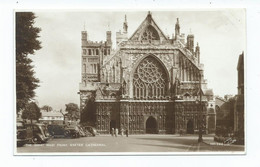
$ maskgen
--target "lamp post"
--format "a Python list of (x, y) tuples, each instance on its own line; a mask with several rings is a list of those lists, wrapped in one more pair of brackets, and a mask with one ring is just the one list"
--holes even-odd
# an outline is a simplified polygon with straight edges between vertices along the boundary
[(201, 142), (203, 142), (202, 133), (202, 115), (203, 111), (202, 100), (202, 96), (201, 81), (201, 72), (199, 72), (199, 87), (200, 91), (199, 96), (200, 96), (199, 105), (199, 135), (198, 140), (199, 144)]
[(129, 126), (130, 122), (129, 117), (129, 109), (128, 112), (128, 128), (127, 126), (128, 134), (130, 129), (129, 128), (130, 124)]
[(128, 114), (128, 124), (127, 131), (128, 129), (128, 134), (130, 134), (130, 120), (131, 122), (130, 116), (131, 104), (129, 105)]

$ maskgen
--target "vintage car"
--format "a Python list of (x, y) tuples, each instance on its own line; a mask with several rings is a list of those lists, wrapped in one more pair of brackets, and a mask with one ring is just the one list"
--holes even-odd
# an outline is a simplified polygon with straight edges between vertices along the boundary
[(87, 137), (88, 136), (88, 132), (87, 134), (86, 132), (82, 126), (81, 125), (77, 125), (77, 126), (79, 130), (80, 137)]
[(80, 131), (78, 127), (77, 126), (73, 126), (59, 125), (48, 125), (48, 128), (47, 128), (51, 136), (55, 138), (75, 138), (80, 137)]
[(52, 137), (57, 138), (62, 137), (60, 138), (67, 137), (66, 135), (68, 134), (65, 129), (65, 126), (63, 125), (48, 125), (47, 128), (49, 133)]
[(67, 127), (65, 132), (67, 137), (73, 138), (77, 138), (80, 137), (80, 129), (76, 126), (70, 126), (68, 127)]
[(84, 126), (84, 129), (89, 132), (92, 136), (94, 136), (98, 135), (97, 131), (94, 127), (90, 126)]
[(48, 133), (45, 125), (43, 124), (36, 123), (32, 124), (26, 124), (22, 121), (17, 121), (17, 146), (19, 147), (24, 145), (25, 144), (30, 143), (34, 144), (38, 143), (45, 143), (48, 141), (49, 137), (49, 133)]
[(44, 124), (36, 123), (34, 124), (28, 124), (26, 125), (27, 131), (28, 133), (31, 129), (32, 134), (32, 138), (30, 142), (34, 144), (45, 143), (49, 140), (50, 136), (46, 126)]
[(33, 137), (32, 130), (26, 127), (24, 122), (22, 121), (17, 121), (16, 125), (17, 129), (17, 146), (20, 147), (24, 145), (30, 141), (31, 141)]

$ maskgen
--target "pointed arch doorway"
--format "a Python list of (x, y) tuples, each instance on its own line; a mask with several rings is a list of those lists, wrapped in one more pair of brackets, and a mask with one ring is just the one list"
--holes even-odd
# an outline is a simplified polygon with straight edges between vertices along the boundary
[(146, 121), (146, 133), (149, 134), (157, 134), (158, 132), (157, 127), (157, 123), (156, 119), (152, 116), (150, 116)]

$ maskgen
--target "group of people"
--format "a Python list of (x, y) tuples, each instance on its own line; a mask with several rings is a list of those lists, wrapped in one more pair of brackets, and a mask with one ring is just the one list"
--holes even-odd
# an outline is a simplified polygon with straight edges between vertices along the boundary
[[(118, 129), (119, 128), (114, 128), (116, 129), (112, 128), (111, 130), (111, 134), (113, 138), (114, 136), (117, 137), (119, 132)], [(127, 138), (128, 136), (128, 129), (124, 130), (123, 127), (120, 132), (120, 135), (123, 136), (124, 135), (124, 131)]]

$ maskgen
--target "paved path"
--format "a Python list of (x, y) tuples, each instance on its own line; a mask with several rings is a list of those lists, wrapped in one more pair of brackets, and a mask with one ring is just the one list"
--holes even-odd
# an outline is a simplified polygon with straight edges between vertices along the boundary
[[(100, 135), (102, 136), (90, 137), (83, 137), (75, 139), (66, 139), (62, 138), (58, 139), (57, 138), (49, 140), (46, 144), (25, 145), (24, 147), (17, 147), (17, 153), (33, 153), (37, 152), (41, 153), (68, 152), (155, 152), (159, 153), (170, 152), (194, 152), (217, 151), (244, 151), (244, 146), (229, 146), (211, 145), (208, 143), (197, 143), (198, 136), (196, 135), (183, 136), (175, 135), (132, 135), (128, 137), (123, 136), (114, 137), (106, 135)], [(203, 139), (207, 141), (211, 141), (213, 136), (204, 136)]]

